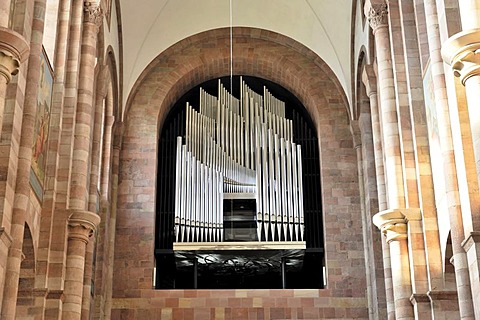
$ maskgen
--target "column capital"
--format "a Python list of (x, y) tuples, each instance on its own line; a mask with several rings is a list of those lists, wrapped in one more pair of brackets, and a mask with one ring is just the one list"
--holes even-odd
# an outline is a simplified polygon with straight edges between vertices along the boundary
[(98, 3), (94, 1), (85, 1), (84, 4), (84, 22), (93, 24), (97, 27), (97, 31), (98, 29), (102, 25), (103, 19), (103, 13), (99, 3)]
[(399, 209), (389, 209), (379, 212), (373, 216), (372, 221), (380, 230), (386, 237), (387, 242), (402, 240), (407, 238), (407, 218), (403, 215)]
[(16, 32), (8, 28), (0, 27), (0, 74), (6, 78), (8, 84), (11, 80), (13, 75), (17, 74), (19, 70), (20, 64), (24, 62), (28, 58), (29, 50), (29, 45), (26, 41), (23, 36)]
[(406, 239), (408, 236), (408, 231), (407, 226), (408, 222), (413, 221), (422, 221), (422, 214), (421, 209), (417, 208), (397, 208), (395, 209), (390, 209), (379, 212), (373, 216), (372, 221), (381, 231), (386, 237), (388, 242), (396, 240)]
[(88, 244), (88, 240), (93, 234), (100, 222), (100, 216), (92, 212), (79, 210), (72, 210), (68, 220), (68, 227), (69, 231), (68, 238), (71, 239), (78, 239)]
[(472, 30), (463, 31), (454, 35), (444, 42), (441, 52), (444, 61), (451, 66), (455, 76), (460, 78), (463, 85), (470, 77), (480, 75), (480, 29), (470, 29)]
[(367, 2), (365, 5), (364, 12), (370, 25), (372, 29), (374, 34), (375, 34), (377, 30), (383, 27), (388, 27), (388, 5), (385, 3), (375, 3)]

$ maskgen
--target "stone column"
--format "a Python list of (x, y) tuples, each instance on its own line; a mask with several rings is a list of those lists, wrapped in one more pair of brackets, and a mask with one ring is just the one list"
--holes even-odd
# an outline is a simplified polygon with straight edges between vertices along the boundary
[(379, 117), (382, 136), (383, 158), (385, 177), (387, 209), (379, 212), (373, 218), (373, 222), (386, 235), (389, 248), (395, 312), (395, 319), (414, 319), (413, 309), (410, 299), (412, 293), (407, 235), (407, 222), (400, 210), (406, 206), (403, 176), (403, 166), (401, 154), (398, 116), (396, 102), (395, 84), (392, 66), (392, 52), (390, 46), (390, 39), (388, 21), (388, 7), (383, 1), (367, 1), (364, 10), (374, 34), (376, 50), (376, 58), (378, 69)]
[(389, 245), (390, 250), (391, 266), (395, 304), (395, 311), (396, 319), (414, 319), (413, 309), (410, 300), (412, 293), (407, 236), (407, 218), (398, 210), (386, 210), (376, 214), (373, 218), (373, 222), (382, 232), (386, 236), (386, 240)]
[[(472, 138), (477, 178), (477, 187), (480, 183), (480, 1), (476, 0), (463, 0), (458, 2), (461, 15), (462, 31), (449, 38), (442, 46), (442, 54), (444, 61), (452, 67), (454, 75), (460, 78), (461, 83), (465, 86)], [(467, 264), (470, 278), (471, 294), (475, 314), (475, 318), (480, 319), (480, 283), (479, 279), (480, 275), (480, 212), (473, 211), (470, 218), (465, 212), (463, 217), (464, 223), (465, 240), (462, 243), (463, 248), (467, 254)], [(464, 298), (459, 294), (459, 300)]]
[(10, 14), (11, 0), (4, 0), (0, 2), (0, 27), (7, 27), (9, 23)]
[[(432, 84), (434, 91), (435, 107), (437, 116), (439, 140), (441, 145), (445, 183), (452, 242), (452, 247), (458, 298), (459, 315), (461, 319), (472, 319), (473, 315), (473, 310), (472, 299), (468, 277), (468, 271), (466, 255), (461, 245), (464, 238), (464, 230), (462, 218), (462, 208), (459, 193), (459, 187), (455, 159), (453, 140), (451, 129), (450, 115), (444, 69), (444, 64), (440, 53), (441, 43), (437, 10), (437, 5), (435, 0), (425, 0), (423, 5), (425, 10), (426, 28), (428, 39), (428, 47), (430, 59), (430, 65), (432, 76)], [(432, 302), (435, 311), (439, 305), (436, 300), (440, 295), (435, 292), (429, 292), (428, 294)], [(453, 299), (454, 304), (457, 296), (447, 293), (442, 296), (442, 304), (448, 304), (446, 299)]]
[[(0, 134), (1, 136), (7, 84), (11, 81), (12, 77), (18, 73), (21, 63), (27, 59), (29, 52), (29, 46), (25, 39), (19, 34), (2, 26), (0, 26)], [(10, 246), (12, 242), (12, 238), (10, 235), (10, 219), (5, 219), (4, 212), (0, 212), (0, 304), (3, 299), (3, 289), (5, 284), (5, 280), (7, 264), (7, 259)], [(0, 9), (0, 24), (3, 25), (1, 20), (4, 13)], [(6, 20), (8, 24), (8, 11)], [(3, 1), (0, 8), (3, 8)], [(5, 1), (9, 4), (11, 2)]]
[(96, 228), (100, 221), (100, 217), (93, 213), (86, 211), (79, 211), (73, 210), (68, 221), (68, 238), (66, 268), (66, 277), (64, 287), (64, 299), (62, 317), (64, 319), (81, 319), (83, 288), (85, 265), (85, 261), (86, 247)]
[(386, 182), (387, 200), (387, 204), (389, 208), (405, 208), (405, 192), (404, 190), (402, 160), (400, 152), (400, 140), (396, 101), (394, 76), (392, 66), (392, 54), (390, 46), (390, 40), (388, 24), (388, 12), (386, 4), (373, 4), (367, 3), (365, 7), (367, 16), (374, 35), (376, 48), (378, 71), (379, 94), (380, 98), (379, 111), (381, 122), (383, 143), (385, 178)]
[(10, 29), (0, 26), (0, 134), (2, 131), (2, 126), (7, 85), (11, 80), (13, 75), (17, 75), (21, 63), (27, 59), (29, 52), (29, 46), (23, 36)]
[(95, 79), (95, 72), (97, 35), (102, 22), (102, 15), (100, 6), (92, 2), (85, 2), (84, 9), (84, 19), (81, 50), (81, 61), (79, 74), (78, 99), (76, 113), (76, 119), (73, 154), (73, 161), (71, 177), (70, 202), (70, 208), (84, 210), (87, 206), (87, 199), (89, 188), (87, 183), (88, 179), (90, 152), (90, 147), (92, 132), (91, 128), (93, 115), (93, 96)]
[[(84, 1), (84, 17), (81, 46), (78, 92), (78, 102), (77, 100), (75, 131), (73, 145), (73, 154), (69, 203), (72, 210), (95, 217), (97, 226), (100, 220), (98, 214), (83, 210), (88, 209), (88, 177), (90, 156), (91, 130), (93, 115), (93, 98), (94, 94), (97, 35), (102, 22), (102, 12), (98, 3)], [(91, 264), (86, 264), (87, 242), (81, 247), (75, 242), (76, 250), (79, 256), (81, 255), (81, 275), (73, 274), (79, 270), (73, 269), (66, 269), (66, 278), (76, 278), (71, 283), (76, 291), (69, 294), (65, 293), (65, 300), (63, 308), (63, 318), (67, 315), (67, 319), (82, 319), (82, 304), (84, 289), (84, 281), (91, 282), (91, 270), (84, 271), (86, 267), (91, 268)], [(88, 306), (85, 306), (84, 313), (89, 311), (89, 299), (87, 299)], [(67, 253), (71, 251), (70, 240)], [(67, 293), (67, 280), (64, 287)]]
[(106, 320), (110, 320), (111, 316), (113, 292), (113, 275), (114, 255), (116, 231), (117, 210), (118, 188), (119, 170), (120, 160), (120, 156), (125, 128), (124, 122), (116, 122), (113, 127), (114, 136), (112, 143), (113, 147), (112, 158), (111, 201), (111, 212), (108, 228), (109, 229), (108, 234), (109, 238), (107, 240), (106, 246), (108, 246), (108, 256), (105, 257), (105, 265), (107, 269), (105, 283), (105, 303), (104, 308), (100, 311), (104, 316)]
[[(41, 68), (42, 44), (44, 24), (46, 0), (36, 0), (34, 6), (34, 11), (41, 13), (33, 16), (32, 29), (37, 36), (31, 38), (31, 46), (26, 79), (25, 98), (23, 108), (23, 117), (20, 140), (20, 147), (18, 153), (17, 172), (17, 176), (11, 226), (11, 235), (13, 240), (8, 257), (6, 276), (8, 282), (5, 286), (2, 307), (2, 320), (15, 318), (17, 299), (17, 292), (19, 288), (19, 281), (22, 256), (22, 251), (28, 202), (31, 190), (30, 181), (30, 176), (32, 153), (32, 141), (34, 141), (34, 130), (37, 112), (38, 84), (40, 77)], [(38, 299), (42, 298), (41, 294)]]
[[(374, 67), (370, 65), (366, 65), (362, 73), (362, 81), (364, 84), (366, 89), (366, 93), (369, 98), (370, 104), (370, 110), (372, 129), (372, 133), (376, 182), (377, 182), (378, 204), (379, 210), (382, 211), (386, 210), (387, 206), (385, 184), (383, 160), (383, 154), (381, 136), (381, 129), (378, 106), (378, 101), (377, 88), (376, 84), (377, 80), (375, 74)], [(395, 320), (395, 310), (393, 292), (392, 276), (391, 271), (390, 255), (388, 245), (385, 241), (384, 237), (381, 238), (383, 261), (383, 269), (385, 281), (385, 287), (387, 316), (389, 320)]]

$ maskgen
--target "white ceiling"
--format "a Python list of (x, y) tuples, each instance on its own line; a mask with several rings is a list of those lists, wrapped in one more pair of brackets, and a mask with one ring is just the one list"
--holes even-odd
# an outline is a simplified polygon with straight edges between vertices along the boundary
[[(333, 69), (350, 100), (351, 76), (350, 68), (352, 0), (232, 0), (233, 26), (254, 27), (273, 31), (295, 39), (316, 53)], [(197, 33), (230, 25), (230, 0), (120, 0), (121, 7), (123, 36), (124, 98), (126, 100), (135, 81), (148, 64), (164, 50), (181, 40)]]

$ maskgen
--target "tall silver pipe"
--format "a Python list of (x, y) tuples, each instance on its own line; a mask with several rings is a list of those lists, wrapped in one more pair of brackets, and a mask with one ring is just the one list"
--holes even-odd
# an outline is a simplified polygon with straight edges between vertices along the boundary
[(294, 232), (294, 237), (296, 241), (299, 241), (299, 215), (298, 182), (298, 170), (297, 155), (297, 151), (296, 144), (292, 142), (292, 148), (291, 152), (292, 158), (292, 188), (293, 200)]
[(287, 188), (287, 180), (286, 163), (285, 140), (284, 138), (280, 138), (280, 156), (281, 164), (280, 162), (281, 170), (281, 180), (282, 186), (281, 184), (282, 196), (282, 225), (284, 240), (287, 241), (288, 218), (287, 213), (288, 215)]
[(267, 145), (267, 138), (266, 125), (262, 123), (261, 126), (262, 148), (262, 161), (261, 165), (263, 166), (263, 172), (262, 176), (263, 180), (262, 184), (264, 207), (264, 231), (265, 239), (267, 242), (269, 238), (270, 220), (270, 215), (268, 187), (268, 168)]
[(182, 145), (182, 160), (181, 164), (182, 168), (181, 181), (182, 179), (181, 195), (180, 218), (180, 222), (181, 242), (185, 241), (186, 216), (187, 214), (186, 209), (187, 211), (186, 205), (187, 193), (186, 195), (187, 189), (187, 185), (186, 187), (188, 173), (187, 172), (187, 151), (186, 145)]
[(291, 147), (291, 143), (290, 141), (286, 143), (287, 150), (286, 148), (287, 153), (286, 157), (287, 163), (287, 178), (288, 206), (288, 213), (289, 227), (290, 239), (293, 240), (293, 226), (294, 222), (293, 215), (293, 198), (292, 193), (293, 195), (292, 174), (292, 164)]
[(204, 195), (205, 187), (205, 165), (201, 163), (200, 168), (200, 184), (202, 192), (201, 196), (200, 197), (200, 203), (199, 207), (200, 213), (200, 228), (199, 241), (201, 242), (205, 241), (205, 225), (206, 219), (205, 214), (206, 216), (205, 203), (205, 193)]
[(280, 142), (278, 134), (275, 134), (275, 140), (274, 138), (275, 147), (274, 145), (275, 152), (274, 150), (275, 156), (275, 189), (276, 213), (276, 222), (277, 236), (279, 242), (282, 238), (282, 209), (281, 198), (282, 200), (281, 191), (281, 179), (280, 156), (281, 158), (280, 149)]
[(298, 169), (299, 173), (298, 176), (299, 198), (299, 208), (300, 230), (300, 240), (303, 241), (304, 237), (304, 221), (303, 192), (303, 183), (302, 176), (303, 178), (302, 159), (301, 146), (297, 144), (297, 153)]
[(182, 160), (182, 138), (180, 135), (177, 139), (176, 163), (176, 168), (175, 189), (176, 190), (175, 195), (175, 228), (176, 242), (180, 241), (179, 240), (180, 228), (181, 202), (181, 196), (180, 198), (181, 193), (180, 191), (182, 187), (181, 181), (182, 173), (181, 165), (183, 161)]
[(212, 217), (213, 237), (212, 241), (217, 241), (218, 218), (217, 214), (218, 214), (216, 209), (217, 207), (216, 180), (216, 173), (217, 172), (212, 169), (210, 169), (212, 173), (212, 179), (211, 184), (212, 188), (211, 192), (212, 208)]
[(274, 149), (273, 130), (269, 129), (267, 133), (268, 135), (268, 165), (269, 169), (268, 174), (269, 196), (270, 208), (270, 220), (271, 240), (274, 242), (275, 238), (276, 216), (277, 210), (275, 205), (276, 203), (274, 183), (275, 184), (274, 178), (275, 174), (274, 165)]
[[(261, 241), (262, 237), (262, 230), (264, 217), (263, 214), (263, 200), (262, 177), (261, 155), (260, 148), (260, 130), (259, 128), (260, 124), (256, 121), (256, 129), (257, 133), (255, 134), (256, 144), (256, 150), (255, 154), (256, 158), (256, 183), (257, 191), (256, 189), (257, 211), (257, 232), (258, 240)], [(258, 115), (255, 116), (258, 118)]]

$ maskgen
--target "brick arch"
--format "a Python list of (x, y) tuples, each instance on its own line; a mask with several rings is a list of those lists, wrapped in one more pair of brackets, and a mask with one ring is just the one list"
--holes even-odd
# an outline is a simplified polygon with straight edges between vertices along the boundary
[[(318, 300), (310, 311), (311, 318), (325, 317), (320, 296), (355, 301), (350, 304), (354, 310), (341, 309), (339, 315), (366, 317), (365, 278), (356, 155), (352, 141), (346, 97), (333, 72), (323, 61), (311, 51), (297, 42), (284, 36), (268, 31), (250, 28), (234, 28), (234, 73), (260, 77), (281, 85), (294, 94), (306, 107), (316, 127), (319, 138), (322, 185), (323, 191), (317, 196), (322, 197), (328, 284), (326, 290), (310, 292), (311, 297)], [(116, 304), (128, 299), (155, 297), (146, 314), (153, 315), (155, 308), (162, 308), (168, 297), (169, 292), (151, 291), (154, 261), (156, 175), (157, 157), (157, 139), (166, 115), (177, 99), (197, 84), (218, 77), (229, 75), (229, 29), (217, 29), (198, 34), (181, 41), (160, 54), (144, 71), (133, 88), (128, 100), (125, 115), (125, 128), (120, 159), (115, 246), (112, 317), (125, 314), (135, 316), (141, 306), (133, 299), (130, 311)], [(292, 291), (284, 293), (291, 298), (293, 304), (300, 304), (300, 298)], [(236, 303), (235, 289), (224, 293)], [(192, 292), (175, 291), (179, 298)], [(194, 308), (186, 306), (182, 312), (190, 314)], [(199, 299), (196, 303), (205, 304), (204, 299)], [(323, 307), (333, 309), (328, 304)]]
[[(306, 47), (290, 38), (270, 31), (251, 28), (235, 28), (233, 33), (234, 67), (234, 74), (257, 76), (278, 83), (293, 93), (306, 107), (314, 120), (318, 115), (317, 106), (332, 99), (336, 103), (342, 103), (348, 113), (348, 105), (346, 96), (335, 74), (322, 59)], [(141, 75), (132, 89), (127, 102), (127, 116), (138, 104), (139, 99), (149, 101), (157, 107), (160, 125), (172, 104), (191, 88), (205, 81), (230, 74), (229, 28), (208, 31), (198, 34), (181, 41), (166, 50), (153, 60)], [(140, 91), (141, 97), (137, 96)]]

